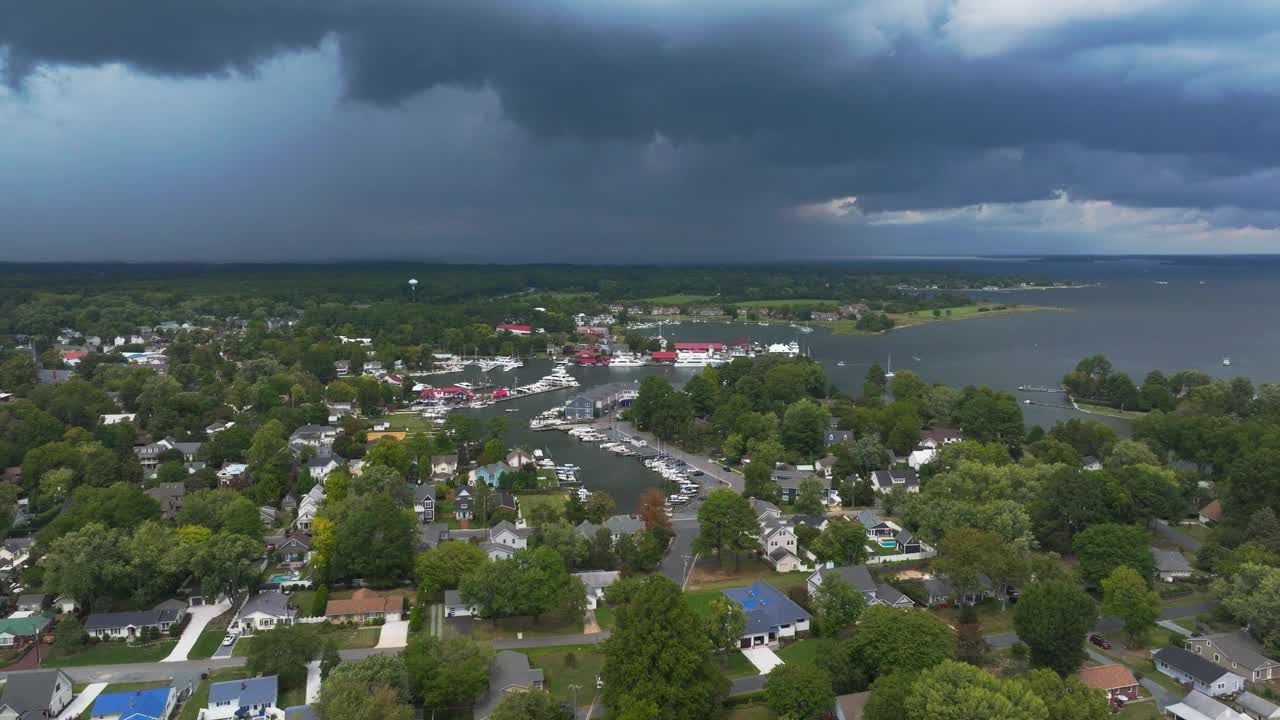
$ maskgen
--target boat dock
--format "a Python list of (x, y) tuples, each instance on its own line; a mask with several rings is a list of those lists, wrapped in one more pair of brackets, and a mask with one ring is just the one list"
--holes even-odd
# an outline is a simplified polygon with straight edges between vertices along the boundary
[(1057, 393), (1064, 393), (1065, 389), (1060, 386), (1054, 387), (1031, 385), (1020, 385), (1017, 389), (1021, 392), (1034, 392)]

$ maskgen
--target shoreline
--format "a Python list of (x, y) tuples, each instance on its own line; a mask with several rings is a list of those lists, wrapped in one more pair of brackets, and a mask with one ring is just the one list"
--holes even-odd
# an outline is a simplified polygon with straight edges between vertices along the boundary
[(1019, 305), (997, 310), (993, 309), (980, 312), (971, 312), (960, 315), (932, 317), (892, 314), (888, 316), (896, 322), (894, 327), (881, 331), (868, 331), (857, 329), (852, 320), (829, 321), (805, 321), (801, 324), (828, 328), (836, 335), (855, 335), (872, 336), (909, 328), (939, 323), (959, 321), (1026, 312), (1072, 312), (1072, 308), (1032, 305)]

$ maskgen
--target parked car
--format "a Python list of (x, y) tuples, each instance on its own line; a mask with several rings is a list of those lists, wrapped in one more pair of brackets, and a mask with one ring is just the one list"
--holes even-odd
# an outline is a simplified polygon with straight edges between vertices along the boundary
[(233, 645), (236, 639), (236, 636), (232, 634), (226, 634), (221, 643), (222, 646), (228, 646)]
[(1096, 634), (1091, 634), (1088, 639), (1091, 644), (1103, 649), (1111, 649), (1112, 647), (1111, 643), (1101, 636)]

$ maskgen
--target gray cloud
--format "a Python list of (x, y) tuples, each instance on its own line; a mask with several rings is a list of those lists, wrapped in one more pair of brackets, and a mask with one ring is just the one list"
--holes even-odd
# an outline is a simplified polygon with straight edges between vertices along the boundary
[[(841, 251), (887, 241), (866, 228), (856, 239), (793, 223), (787, 209), (855, 194), (867, 212), (1042, 201), (1058, 190), (1137, 207), (1199, 207), (1241, 225), (1264, 224), (1275, 195), (1280, 133), (1278, 11), (1263, 2), (1241, 2), (1228, 14), (1210, 3), (1140, 0), (1123, 6), (1101, 2), (1015, 4), (962, 0), (665, 2), (556, 0), (533, 4), (478, 0), (291, 0), (101, 3), (90, 0), (49, 0), (0, 6), (0, 46), (9, 87), (28, 94), (43, 75), (122, 64), (138, 75), (187, 82), (256, 82), (284, 57), (313, 58), (304, 72), (326, 81), (334, 134), (306, 133), (298, 146), (327, 153), (322, 163), (303, 155), (286, 159), (312, 171), (283, 174), (282, 188), (308, 187), (333, 204), (307, 213), (346, 212), (393, 238), (449, 231), (484, 239), (532, 231), (541, 240), (639, 232), (718, 242), (745, 234), (767, 253), (774, 233), (805, 233), (814, 248)], [(475, 112), (489, 113), (466, 148), (422, 141), (414, 130), (442, 121), (470, 125)], [(245, 109), (277, 120), (289, 112), (257, 95)], [(168, 85), (146, 88), (124, 102), (164, 103)], [(236, 156), (235, 142), (190, 138)], [(233, 164), (239, 173), (260, 168), (246, 155)], [(325, 176), (342, 162), (353, 182)], [(506, 155), (485, 148), (492, 139)]]

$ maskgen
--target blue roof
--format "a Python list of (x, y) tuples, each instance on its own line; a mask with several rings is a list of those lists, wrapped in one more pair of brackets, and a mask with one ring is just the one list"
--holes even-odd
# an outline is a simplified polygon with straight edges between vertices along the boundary
[(246, 707), (254, 705), (275, 705), (277, 698), (277, 676), (266, 676), (215, 683), (210, 687), (208, 698), (210, 708), (218, 702), (237, 701), (239, 707)]
[(747, 619), (746, 631), (750, 634), (765, 632), (785, 624), (793, 624), (798, 621), (810, 619), (810, 614), (776, 588), (764, 582), (755, 581), (750, 586), (723, 590), (724, 594), (742, 607)]
[(93, 704), (90, 715), (94, 716), (118, 714), (124, 720), (159, 720), (165, 711), (172, 688), (154, 688), (143, 690), (111, 693), (99, 695)]

